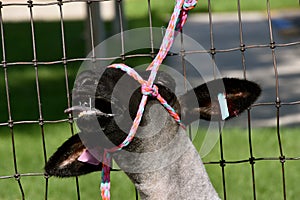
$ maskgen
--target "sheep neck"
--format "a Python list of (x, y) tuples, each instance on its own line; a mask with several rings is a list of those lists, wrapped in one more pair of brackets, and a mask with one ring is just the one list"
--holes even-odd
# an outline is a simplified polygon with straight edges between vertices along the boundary
[(205, 199), (214, 200), (219, 198), (210, 181), (200, 157), (195, 148), (183, 129), (176, 124), (176, 123), (161, 106), (151, 102), (145, 109), (144, 119), (149, 123), (146, 127), (142, 127), (135, 138), (126, 150), (118, 153), (113, 157), (121, 168), (122, 168), (135, 185), (139, 192), (142, 200), (169, 199)]

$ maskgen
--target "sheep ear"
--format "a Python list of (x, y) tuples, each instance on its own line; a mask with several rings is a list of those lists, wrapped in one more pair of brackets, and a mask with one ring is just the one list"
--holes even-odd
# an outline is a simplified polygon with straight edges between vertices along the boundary
[[(52, 176), (63, 177), (68, 177), (77, 176), (85, 174), (96, 171), (100, 171), (102, 167), (102, 163), (98, 162), (90, 162), (97, 159), (92, 159), (91, 154), (89, 154), (86, 148), (83, 144), (78, 134), (74, 135), (61, 145), (56, 152), (52, 155), (48, 161), (45, 166), (45, 171), (48, 175)], [(79, 161), (86, 158), (86, 153), (89, 158), (84, 161)]]
[[(188, 92), (184, 95), (179, 98), (179, 101), (182, 107), (183, 112), (182, 114), (183, 122), (188, 124), (198, 119), (213, 120), (217, 120), (221, 119), (219, 102), (218, 97), (219, 94), (223, 94), (226, 99), (229, 116), (226, 119), (226, 120), (231, 118), (237, 116), (252, 105), (256, 100), (261, 93), (261, 89), (259, 85), (253, 82), (247, 80), (234, 78), (223, 78), (221, 79), (217, 79), (201, 85)], [(195, 104), (191, 103), (191, 99), (195, 98), (195, 96), (197, 100)]]

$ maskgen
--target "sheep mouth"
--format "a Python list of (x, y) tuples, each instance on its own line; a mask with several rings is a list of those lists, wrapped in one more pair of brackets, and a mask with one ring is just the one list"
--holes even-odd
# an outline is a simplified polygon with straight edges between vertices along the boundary
[(77, 106), (73, 106), (69, 108), (68, 108), (64, 111), (66, 114), (73, 113), (73, 114), (78, 116), (78, 118), (85, 117), (85, 116), (89, 116), (93, 115), (97, 117), (112, 117), (116, 115), (108, 113), (103, 112), (100, 110), (96, 108), (83, 105), (75, 105)]

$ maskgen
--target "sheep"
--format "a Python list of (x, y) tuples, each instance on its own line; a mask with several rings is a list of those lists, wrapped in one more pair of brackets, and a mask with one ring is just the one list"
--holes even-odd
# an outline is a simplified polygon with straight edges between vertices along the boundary
[[(145, 200), (164, 199), (207, 199), (212, 200), (220, 198), (211, 183), (198, 153), (182, 127), (172, 118), (155, 98), (150, 96), (145, 108), (144, 114), (136, 135), (128, 146), (123, 149), (112, 154), (113, 159), (132, 181), (139, 192), (141, 199)], [(78, 117), (77, 122), (80, 132), (67, 140), (49, 159), (45, 167), (45, 173), (50, 176), (63, 177), (77, 176), (100, 170), (102, 169), (102, 154), (104, 150), (120, 144), (126, 137), (129, 129), (136, 114), (142, 95), (138, 84), (129, 77), (124, 75), (123, 71), (116, 69), (108, 68), (103, 73), (100, 79), (98, 74), (91, 70), (87, 70), (80, 73), (75, 82), (73, 92), (73, 107), (66, 109), (67, 114), (71, 112)], [(175, 82), (170, 76), (164, 73), (159, 73), (155, 83), (159, 92), (180, 116), (183, 124), (187, 125), (198, 119), (211, 120), (220, 120), (220, 108), (217, 97), (221, 93), (225, 95), (227, 101), (229, 116), (225, 119), (229, 119), (238, 115), (253, 104), (261, 93), (260, 86), (253, 82), (247, 80), (234, 78), (225, 78), (217, 79), (201, 85), (177, 97), (174, 92)], [(117, 84), (124, 77), (126, 84)], [(193, 98), (197, 100), (193, 103)]]

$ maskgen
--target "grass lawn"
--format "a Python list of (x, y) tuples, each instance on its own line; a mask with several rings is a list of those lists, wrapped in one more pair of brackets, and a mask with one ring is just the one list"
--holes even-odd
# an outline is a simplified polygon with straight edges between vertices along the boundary
[[(278, 161), (263, 160), (265, 161), (256, 161), (254, 167), (257, 199), (283, 199), (282, 180), (281, 163)], [(226, 190), (228, 199), (253, 199), (251, 168), (250, 163), (243, 163), (239, 164), (227, 164), (225, 168)], [(233, 161), (249, 159), (250, 155), (249, 150), (248, 135), (247, 130), (230, 128), (225, 130), (223, 134), (224, 150), (224, 159), (227, 161)], [(253, 154), (255, 158), (264, 158), (262, 157), (277, 158), (280, 156), (276, 130), (272, 128), (257, 128), (252, 130), (252, 142)], [(299, 157), (300, 148), (298, 142), (300, 138), (299, 131), (297, 128), (282, 128), (281, 134), (283, 145), (283, 152), (286, 157)], [(300, 166), (300, 161), (286, 161), (285, 166), (285, 171), (287, 191), (287, 199), (296, 199), (300, 192), (297, 188), (299, 183), (300, 174), (296, 172)], [(219, 165), (206, 165), (206, 167), (214, 185), (217, 189), (222, 198), (221, 170)], [(218, 143), (209, 155), (202, 159), (205, 161), (220, 161), (220, 149)]]
[[(148, 9), (146, 1), (142, 1), (143, 3), (139, 0), (128, 0), (128, 3), (124, 5), (127, 16), (131, 19), (136, 19), (147, 16), (148, 12), (147, 13)], [(154, 11), (154, 15), (158, 15), (165, 20), (170, 14), (173, 9), (174, 3), (172, 3), (176, 1), (167, 1), (151, 0), (151, 6)], [(211, 0), (211, 8), (213, 12), (237, 12), (237, 0)], [(254, 0), (250, 1), (244, 0), (240, 0), (241, 10), (244, 11), (259, 11), (266, 10), (266, 0)], [(299, 4), (298, 0), (284, 0), (286, 1), (278, 0), (270, 0), (271, 9), (299, 8)], [(197, 6), (190, 12), (208, 12), (208, 0), (199, 0)], [(138, 9), (136, 8), (139, 4)]]
[[(39, 119), (35, 79), (35, 71), (32, 65), (18, 65), (7, 68), (12, 117), (14, 121)], [(63, 111), (67, 106), (66, 89), (64, 75), (64, 66), (60, 64), (53, 65), (38, 65), (42, 110), (44, 120), (55, 120), (67, 118)], [(39, 124), (14, 125), (17, 164), (19, 173), (43, 172), (44, 161), (42, 144), (41, 129)], [(4, 23), (6, 62), (29, 61), (33, 59), (30, 23)], [(281, 165), (279, 161), (257, 161), (255, 165), (255, 175), (257, 199), (282, 199)], [(35, 29), (37, 56), (38, 61), (50, 61), (59, 60), (63, 57), (59, 22), (35, 22)], [(249, 163), (242, 164), (227, 164), (225, 168), (226, 186), (228, 199), (252, 199), (251, 169)], [(248, 135), (246, 130), (230, 128), (225, 130), (223, 139), (225, 160), (249, 159)], [(66, 53), (68, 58), (85, 57), (84, 21), (69, 21), (65, 24)], [(274, 129), (253, 129), (253, 149), (255, 157), (279, 157), (277, 137)], [(10, 130), (7, 126), (0, 126), (0, 176), (13, 175), (14, 171)], [(55, 151), (57, 147), (71, 135), (69, 123), (60, 123), (58, 124), (46, 124), (44, 128), (47, 153), (47, 158)], [(64, 179), (50, 178), (48, 199), (68, 199), (72, 200), (77, 198), (76, 193), (75, 179)], [(137, 8), (136, 6), (141, 0), (127, 0), (124, 6), (129, 28), (147, 26), (147, 12), (146, 1)], [(134, 187), (122, 172), (112, 172), (112, 199), (134, 199)], [(298, 187), (300, 176), (299, 172), (300, 161), (287, 161), (285, 165), (287, 193), (287, 199), (297, 199), (300, 194)], [(79, 182), (81, 199), (99, 199), (99, 189), (100, 173), (95, 173), (78, 178)], [(45, 179), (41, 176), (20, 178), (24, 189), (26, 199), (43, 199), (45, 191)], [(300, 136), (296, 128), (282, 128), (282, 133), (284, 153), (288, 157), (294, 157), (299, 156), (299, 142)], [(166, 24), (166, 20), (170, 15), (173, 5), (173, 1), (157, 1), (151, 1), (153, 12), (153, 25), (160, 27)], [(0, 200), (20, 199), (20, 194), (17, 182), (13, 179), (0, 179)], [(4, 69), (0, 68), (0, 124), (8, 121), (7, 106), (4, 77)], [(223, 192), (222, 185), (221, 169), (219, 165), (205, 165), (214, 185), (221, 197)], [(215, 0), (212, 3), (212, 10), (217, 12), (226, 11), (236, 11), (236, 0), (223, 1)], [(263, 10), (266, 6), (265, 1), (259, 0), (247, 1), (241, 1), (243, 10)], [(298, 8), (298, 0), (270, 0), (272, 8)], [(80, 62), (74, 62), (67, 65), (70, 89), (72, 87)], [(216, 145), (209, 155), (203, 158), (204, 161), (220, 161), (219, 145)], [(191, 12), (207, 11), (207, 1), (199, 1), (197, 8)], [(0, 53), (2, 61), (2, 48)]]
[[(37, 125), (17, 125), (14, 127), (17, 162), (19, 173), (39, 172), (43, 173), (44, 162), (42, 146), (41, 131), (40, 127)], [(50, 178), (49, 183), (49, 192), (48, 199), (55, 200), (60, 199), (73, 200), (77, 198), (75, 179), (71, 178), (67, 179)], [(1, 159), (0, 166), (0, 176), (9, 175), (14, 174), (13, 158), (11, 140), (11, 136), (7, 127), (0, 127), (0, 155)], [(45, 125), (45, 135), (47, 153), (49, 157), (56, 150), (59, 145), (71, 135), (69, 124), (65, 123), (52, 125)], [(112, 189), (112, 199), (133, 199), (134, 188), (129, 179), (123, 173), (117, 172), (112, 172), (112, 184), (119, 186)], [(45, 194), (45, 180), (43, 176), (39, 176), (35, 177), (22, 177), (21, 180), (26, 199), (43, 199)], [(85, 176), (79, 177), (80, 193), (82, 199), (99, 199), (99, 194), (100, 172)], [(0, 188), (5, 188), (0, 190), (0, 200), (21, 199), (20, 193), (16, 179), (0, 179)]]
[[(16, 125), (14, 128), (18, 169), (20, 173), (43, 172), (44, 159), (43, 161), (42, 143), (39, 125)], [(255, 165), (255, 175), (257, 199), (282, 199), (282, 184), (281, 165), (279, 161), (257, 161)], [(252, 199), (252, 185), (251, 168), (249, 163), (241, 164), (227, 164), (225, 168), (226, 190), (228, 199)], [(248, 136), (246, 130), (235, 128), (225, 129), (223, 134), (224, 150), (224, 160), (231, 161), (249, 158)], [(254, 157), (258, 158), (263, 157), (279, 157), (279, 151), (276, 133), (275, 129), (269, 128), (263, 129), (254, 129), (252, 137)], [(0, 142), (0, 176), (14, 174), (13, 161), (11, 143), (11, 138), (8, 127), (1, 127)], [(67, 179), (50, 178), (49, 183), (49, 191), (48, 195), (49, 199), (68, 199), (72, 200), (77, 198), (75, 183), (75, 179), (71, 178)], [(60, 144), (70, 136), (70, 131), (69, 124), (65, 123), (54, 125), (45, 125), (46, 147), (48, 156), (52, 154)], [(112, 172), (112, 199), (134, 199), (134, 188), (127, 177), (121, 172)], [(287, 199), (296, 199), (300, 194), (298, 187), (300, 176), (298, 172), (300, 165), (300, 161), (287, 161), (285, 165), (287, 192)], [(80, 194), (82, 199), (99, 199), (99, 189), (100, 173), (96, 172), (79, 178)], [(45, 180), (42, 175), (37, 177), (22, 177), (21, 181), (25, 191), (26, 199), (43, 199), (45, 191)], [(297, 129), (289, 128), (282, 128), (283, 147), (286, 157), (299, 156), (299, 145), (300, 136)], [(0, 191), (0, 200), (20, 199), (20, 194), (17, 183), (14, 179), (0, 179), (0, 188), (7, 188)], [(222, 198), (223, 193), (221, 169), (219, 165), (205, 165), (213, 183)], [(210, 161), (220, 161), (220, 155), (219, 146), (218, 143), (207, 156), (203, 158), (203, 162)], [(200, 134), (204, 134), (202, 130)]]

